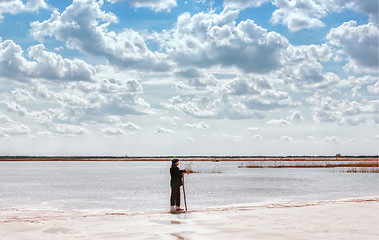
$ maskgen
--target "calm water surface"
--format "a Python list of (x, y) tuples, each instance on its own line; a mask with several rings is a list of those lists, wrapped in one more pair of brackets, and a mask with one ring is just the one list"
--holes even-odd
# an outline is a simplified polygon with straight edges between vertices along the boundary
[[(131, 211), (168, 210), (170, 193), (169, 174), (170, 162), (0, 162), (0, 208), (21, 207), (51, 207), (63, 209), (122, 209)], [(192, 168), (203, 173), (185, 175), (185, 185), (188, 208), (217, 206), (236, 204), (256, 203), (277, 201), (308, 200), (329, 200), (379, 195), (379, 175), (371, 173), (343, 173), (340, 168), (332, 169), (321, 168), (301, 169), (265, 169), (237, 168), (243, 162), (192, 162)], [(189, 166), (183, 160), (180, 167)], [(214, 171), (222, 173), (209, 173)]]

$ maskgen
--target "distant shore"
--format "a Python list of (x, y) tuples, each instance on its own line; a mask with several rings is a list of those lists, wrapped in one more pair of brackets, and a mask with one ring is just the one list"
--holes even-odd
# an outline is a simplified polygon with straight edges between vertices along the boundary
[(54, 156), (50, 157), (42, 156), (4, 156), (0, 157), (0, 161), (170, 161), (174, 158), (177, 158), (183, 161), (211, 161), (215, 162), (220, 161), (379, 161), (379, 156), (266, 156), (260, 156), (258, 157), (250, 156), (183, 156), (173, 157), (175, 156), (151, 157), (127, 157), (87, 156)]

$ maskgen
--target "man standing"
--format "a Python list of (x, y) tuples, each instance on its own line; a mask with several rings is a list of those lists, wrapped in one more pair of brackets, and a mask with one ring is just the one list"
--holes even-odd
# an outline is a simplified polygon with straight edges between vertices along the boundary
[(178, 168), (179, 160), (174, 158), (172, 161), (172, 164), (170, 170), (171, 182), (170, 180), (171, 190), (171, 196), (170, 200), (171, 204), (170, 209), (171, 213), (176, 213), (183, 212), (183, 209), (180, 208), (180, 188), (183, 184), (182, 179), (184, 173), (189, 173), (185, 170), (181, 170)]

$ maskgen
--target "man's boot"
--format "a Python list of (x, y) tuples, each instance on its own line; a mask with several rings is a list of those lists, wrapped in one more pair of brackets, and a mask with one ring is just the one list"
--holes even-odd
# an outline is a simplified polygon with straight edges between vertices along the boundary
[(175, 208), (176, 206), (174, 206), (174, 205), (170, 207), (170, 212), (172, 213), (176, 213), (177, 212)]
[(184, 212), (184, 209), (181, 209), (179, 206), (175, 206), (175, 211), (180, 212)]

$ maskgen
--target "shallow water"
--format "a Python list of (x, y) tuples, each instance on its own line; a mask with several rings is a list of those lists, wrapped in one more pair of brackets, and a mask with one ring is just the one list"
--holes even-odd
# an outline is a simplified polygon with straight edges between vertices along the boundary
[[(0, 162), (0, 208), (23, 207), (51, 207), (63, 209), (123, 209), (129, 211), (168, 210), (170, 192), (169, 177), (170, 162)], [(325, 200), (372, 196), (379, 196), (379, 175), (372, 173), (343, 173), (340, 168), (330, 169), (323, 168), (299, 169), (289, 168), (269, 169), (237, 168), (243, 162), (193, 162), (191, 167), (201, 172), (185, 175), (185, 187), (189, 209), (225, 205), (298, 200), (302, 201)], [(180, 167), (189, 166), (183, 160)]]

